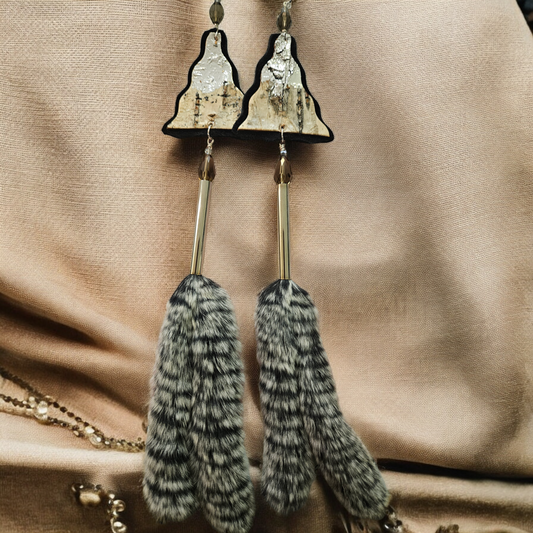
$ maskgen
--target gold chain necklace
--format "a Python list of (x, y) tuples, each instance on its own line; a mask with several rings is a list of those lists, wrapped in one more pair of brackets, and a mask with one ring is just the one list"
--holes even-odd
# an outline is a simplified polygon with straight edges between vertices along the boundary
[[(133, 453), (145, 451), (145, 443), (140, 436), (135, 442), (107, 436), (93, 424), (86, 421), (48, 395), (44, 395), (24, 380), (0, 366), (0, 377), (10, 382), (26, 391), (26, 399), (21, 399), (0, 393), (0, 401), (13, 407), (11, 413), (31, 417), (43, 424), (58, 426), (69, 430), (77, 437), (87, 440), (92, 446), (98, 449), (110, 449)], [(57, 418), (54, 412), (58, 412), (58, 416), (64, 415), (66, 419)]]

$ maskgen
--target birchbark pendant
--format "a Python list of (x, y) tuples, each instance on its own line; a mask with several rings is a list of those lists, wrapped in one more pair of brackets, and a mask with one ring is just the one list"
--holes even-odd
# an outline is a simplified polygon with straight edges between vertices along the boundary
[(201, 51), (199, 56), (190, 68), (187, 87), (177, 96), (175, 114), (163, 127), (163, 133), (179, 138), (183, 138), (195, 136), (205, 136), (207, 128), (212, 125), (210, 132), (211, 136), (233, 136), (232, 128), (241, 114), (243, 94), (239, 86), (238, 73), (228, 54), (226, 36), (224, 32), (215, 28), (204, 32), (201, 42)]
[(291, 19), (286, 17), (277, 24), (282, 33), (271, 35), (266, 53), (257, 65), (254, 83), (244, 96), (243, 111), (233, 128), (240, 138), (256, 140), (279, 141), (281, 128), (283, 130), (285, 139), (309, 143), (331, 142), (334, 138), (333, 131), (323, 122), (319, 105), (308, 89), (305, 72), (297, 57), (296, 40), (287, 32)]

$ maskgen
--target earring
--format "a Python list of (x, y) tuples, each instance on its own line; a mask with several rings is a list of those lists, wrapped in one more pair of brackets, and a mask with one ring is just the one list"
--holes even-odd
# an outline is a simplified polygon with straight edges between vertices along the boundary
[(246, 533), (251, 526), (254, 513), (254, 497), (247, 456), (244, 445), (242, 396), (244, 381), (235, 313), (227, 292), (214, 282), (202, 275), (203, 253), (209, 193), (216, 172), (212, 156), (213, 136), (233, 135), (231, 129), (241, 110), (243, 94), (239, 88), (237, 72), (227, 53), (226, 36), (218, 27), (225, 13), (219, 0), (215, 0), (210, 10), (211, 19), (216, 27), (203, 33), (200, 55), (190, 69), (187, 87), (178, 95), (175, 116), (164, 125), (163, 132), (178, 138), (207, 134), (207, 147), (199, 168), (200, 184), (191, 270), (170, 298), (159, 338), (155, 368), (151, 383), (151, 398), (149, 408), (143, 487), (143, 493), (149, 509), (159, 522), (182, 521), (200, 507), (208, 521), (219, 533)]
[(319, 105), (308, 90), (305, 73), (297, 58), (295, 40), (290, 34), (292, 1), (286, 0), (277, 21), (280, 33), (271, 36), (267, 52), (258, 64), (254, 84), (244, 97), (243, 113), (233, 128), (242, 138), (280, 140), (280, 158), (275, 172), (278, 194), (279, 279), (259, 293), (256, 315), (257, 354), (260, 364), (260, 392), (265, 431), (261, 485), (262, 494), (271, 507), (280, 514), (287, 514), (301, 508), (307, 500), (316, 469), (321, 473), (343, 506), (353, 515), (368, 519), (379, 519), (385, 515), (389, 497), (384, 481), (374, 461), (361, 441), (344, 419), (340, 410), (331, 369), (319, 335), (316, 309), (308, 293), (291, 280), (290, 269), (289, 220), (289, 187), (292, 177), (291, 166), (287, 155), (286, 140), (314, 143), (333, 141), (333, 133), (322, 120)]

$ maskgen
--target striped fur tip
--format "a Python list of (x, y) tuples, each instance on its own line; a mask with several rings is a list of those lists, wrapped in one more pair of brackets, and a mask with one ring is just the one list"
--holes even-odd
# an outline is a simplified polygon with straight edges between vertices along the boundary
[(390, 496), (376, 464), (359, 438), (344, 419), (340, 410), (331, 369), (319, 335), (317, 311), (307, 292), (290, 280), (278, 280), (267, 287), (260, 293), (256, 313), (256, 326), (258, 357), (260, 364), (260, 392), (265, 431), (261, 485), (262, 494), (271, 507), (279, 513), (286, 514), (300, 508), (306, 501), (314, 476), (314, 466), (320, 471), (342, 505), (353, 515), (363, 519), (380, 519), (385, 515)]
[(149, 408), (143, 487), (144, 496), (149, 509), (159, 522), (181, 521), (190, 516), (197, 508), (201, 508), (207, 520), (219, 533), (247, 533), (251, 526), (254, 514), (254, 496), (247, 455), (244, 446), (242, 397), (244, 380), (235, 314), (229, 297), (225, 290), (209, 279), (199, 275), (190, 275), (185, 278), (169, 300), (159, 339), (155, 370), (152, 379), (152, 395)]

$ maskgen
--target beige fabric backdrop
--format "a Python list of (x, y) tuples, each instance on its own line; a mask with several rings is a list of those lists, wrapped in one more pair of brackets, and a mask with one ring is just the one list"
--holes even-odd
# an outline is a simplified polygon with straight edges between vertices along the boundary
[[(441, 524), (460, 523), (462, 532), (533, 532), (532, 311), (533, 39), (514, 0), (296, 0), (293, 32), (311, 89), (337, 139), (330, 145), (289, 147), (295, 176), (292, 192), (293, 278), (311, 293), (321, 313), (321, 327), (345, 415), (383, 465), (397, 507), (414, 532), (431, 533)], [(189, 66), (198, 55), (201, 33), (209, 27), (209, 0), (106, 1), (58, 0), (37, 1), (3, 0), (0, 11), (0, 361), (114, 436), (140, 437), (157, 337), (167, 299), (189, 268), (201, 140), (178, 141), (160, 134), (161, 125), (172, 115), (176, 95), (185, 85)], [(158, 527), (149, 517), (139, 496), (142, 456), (95, 450), (65, 431), (0, 412), (0, 532), (104, 532), (104, 512), (77, 507), (68, 489), (73, 481), (93, 481), (115, 489), (128, 503), (127, 521), (134, 532), (205, 532), (208, 528), (199, 516), (185, 525)], [(247, 446), (257, 476), (262, 443), (253, 326), (256, 293), (276, 277), (275, 187), (272, 181), (277, 145), (218, 140), (214, 155), (218, 171), (211, 207), (205, 274), (225, 286), (234, 300), (243, 341), (247, 383), (245, 402)], [(251, 85), (256, 62), (263, 55), (280, 1), (268, 0), (226, 1), (224, 29), (245, 90)], [(338, 532), (340, 524), (332, 498), (317, 484), (308, 507), (290, 519), (275, 518), (261, 503), (253, 533)]]

